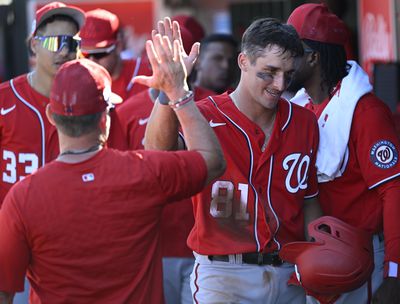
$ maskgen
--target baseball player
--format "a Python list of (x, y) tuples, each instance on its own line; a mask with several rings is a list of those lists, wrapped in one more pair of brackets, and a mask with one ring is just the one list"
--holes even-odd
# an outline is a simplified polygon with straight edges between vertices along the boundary
[(238, 46), (236, 41), (232, 35), (220, 33), (215, 33), (205, 37), (201, 42), (199, 58), (196, 61), (193, 74), (194, 78), (192, 86), (203, 88), (206, 88), (220, 94), (224, 93), (228, 88), (232, 88), (236, 80), (237, 72), (236, 58)]
[[(169, 205), (165, 207), (162, 214), (160, 239), (163, 259), (163, 285), (166, 304), (188, 303), (192, 303), (190, 287), (190, 274), (193, 268), (194, 260), (193, 254), (186, 244), (187, 237), (194, 223), (193, 211), (190, 199), (186, 199)], [(117, 149), (124, 150), (144, 149), (144, 134), (149, 117), (155, 101), (158, 96), (158, 91), (151, 88), (135, 95), (125, 100), (123, 104), (117, 107), (113, 119), (110, 131), (110, 137), (108, 141), (108, 145)], [(180, 27), (183, 45), (187, 53), (190, 52), (194, 41), (190, 32), (183, 27)], [(195, 100), (199, 100), (216, 93), (206, 88), (196, 86), (193, 88)], [(225, 74), (227, 73), (229, 69), (225, 69)], [(229, 78), (226, 74), (224, 78)]]
[(50, 86), (59, 67), (65, 62), (76, 58), (79, 45), (79, 41), (76, 35), (84, 22), (84, 13), (80, 9), (57, 2), (53, 2), (44, 6), (36, 12), (36, 16), (32, 30), (32, 37), (30, 46), (35, 55), (37, 63), (32, 72), (22, 75), (0, 85), (0, 128), (1, 132), (0, 153), (0, 168), (1, 172), (0, 191), (0, 207), (6, 194), (13, 185), (35, 171), (58, 155), (58, 143), (56, 130), (48, 121), (45, 116), (45, 108), (49, 101)]
[(87, 58), (103, 66), (108, 70), (112, 77), (113, 81), (112, 87), (114, 92), (120, 95), (124, 100), (131, 96), (148, 88), (133, 82), (133, 78), (137, 75), (152, 75), (146, 55), (135, 59), (123, 60), (120, 56), (123, 46), (119, 19), (115, 14), (103, 9), (95, 9), (85, 13), (86, 21), (80, 32), (80, 36), (82, 40), (82, 55)]
[[(46, 113), (50, 122), (56, 126), (59, 135), (60, 153), (56, 159), (19, 183), (7, 195), (0, 213), (0, 296), (10, 301), (14, 292), (23, 289), (23, 280), (26, 269), (32, 286), (31, 303), (59, 303), (67, 300), (72, 303), (163, 303), (161, 261), (158, 240), (159, 223), (162, 210), (166, 204), (195, 194), (224, 172), (225, 164), (221, 148), (215, 135), (193, 102), (193, 97), (186, 98), (187, 92), (184, 85), (186, 76), (177, 43), (172, 50), (170, 45), (163, 45), (157, 36), (153, 42), (148, 41), (148, 51), (154, 72), (150, 85), (165, 92), (171, 101), (170, 105), (182, 125), (189, 151), (182, 152), (138, 151), (124, 152), (103, 148), (108, 133), (109, 121), (108, 112), (112, 104), (123, 100), (111, 91), (111, 78), (105, 68), (87, 59), (74, 60), (63, 65), (55, 77)], [(162, 56), (167, 52), (175, 54), (167, 57)], [(156, 61), (156, 57), (163, 58), (162, 62)]]
[(370, 282), (362, 287), (340, 297), (335, 303), (369, 303), (371, 289), (379, 303), (400, 303), (400, 276), (398, 266), (400, 262), (400, 223), (397, 218), (400, 213), (400, 166), (398, 156), (400, 146), (388, 107), (372, 93), (372, 87), (366, 74), (358, 64), (353, 61), (347, 61), (344, 46), (346, 39), (346, 29), (342, 21), (322, 4), (304, 4), (293, 11), (288, 20), (296, 29), (303, 42), (305, 53), (301, 66), (294, 80), (305, 87), (291, 100), (303, 105), (315, 113), (318, 119), (320, 134), (320, 145), (317, 156), (317, 162), (319, 186), (319, 197), (324, 213), (338, 218), (355, 227), (360, 228), (374, 234), (375, 269)]
[[(0, 151), (1, 155), (0, 160), (1, 179), (0, 184), (0, 208), (6, 194), (14, 183), (22, 179), (56, 157), (59, 150), (56, 130), (48, 121), (45, 116), (45, 108), (49, 101), (50, 87), (56, 72), (61, 64), (69, 60), (76, 58), (80, 40), (75, 36), (84, 22), (84, 13), (79, 9), (60, 2), (53, 2), (44, 6), (36, 12), (31, 35), (29, 39), (29, 50), (33, 53), (36, 63), (31, 73), (22, 75), (0, 85)], [(17, 294), (14, 300), (15, 303), (26, 303), (28, 288), (26, 288), (26, 292), (22, 294)]]
[[(270, 17), (254, 21), (242, 36), (242, 50), (238, 58), (241, 75), (237, 90), (196, 102), (219, 139), (227, 162), (227, 171), (193, 199), (195, 218), (195, 224), (188, 238), (188, 245), (194, 252), (196, 260), (191, 277), (192, 296), (194, 303), (305, 303), (305, 295), (301, 288), (287, 285), (286, 281), (294, 270), (293, 265), (282, 263), (278, 256), (278, 252), (282, 245), (288, 242), (304, 239), (304, 225), (321, 214), (315, 197), (318, 193), (316, 177), (315, 160), (318, 143), (318, 131), (315, 118), (307, 111), (280, 98), (280, 94), (284, 91), (294, 71), (294, 59), (303, 54), (301, 43), (294, 29)], [(160, 103), (156, 103), (147, 126), (145, 141), (146, 149), (172, 149), (178, 147), (178, 123), (169, 108)], [(139, 80), (146, 84), (146, 78), (142, 76)], [(174, 34), (178, 25), (174, 23)], [(167, 21), (164, 26), (169, 31)]]

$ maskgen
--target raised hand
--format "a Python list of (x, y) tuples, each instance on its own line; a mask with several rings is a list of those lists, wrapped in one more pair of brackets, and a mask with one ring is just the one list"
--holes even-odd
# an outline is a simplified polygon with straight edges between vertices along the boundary
[(176, 100), (185, 95), (188, 90), (186, 79), (187, 77), (187, 71), (183, 61), (180, 43), (178, 40), (174, 40), (172, 44), (170, 40), (166, 35), (162, 36), (159, 33), (152, 35), (152, 40), (148, 40), (146, 43), (146, 50), (152, 68), (153, 74), (152, 76), (139, 76), (135, 77), (135, 82), (163, 91), (166, 93), (170, 100)]
[(177, 21), (171, 22), (171, 19), (168, 17), (166, 17), (162, 20), (158, 21), (157, 26), (157, 30), (152, 30), (152, 37), (157, 34), (159, 34), (163, 36), (167, 36), (171, 44), (172, 44), (174, 40), (179, 40), (180, 49), (182, 56), (188, 75), (190, 75), (194, 65), (199, 53), (200, 44), (201, 43), (197, 42), (193, 45), (189, 54), (187, 54), (183, 46), (179, 23)]

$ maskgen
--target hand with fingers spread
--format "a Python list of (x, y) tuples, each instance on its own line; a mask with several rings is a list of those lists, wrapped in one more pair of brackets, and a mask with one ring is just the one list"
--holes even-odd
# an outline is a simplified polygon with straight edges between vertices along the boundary
[(179, 40), (180, 50), (182, 54), (182, 58), (186, 68), (188, 76), (190, 74), (194, 65), (199, 53), (200, 43), (194, 43), (189, 54), (187, 54), (184, 48), (180, 27), (177, 21), (172, 22), (169, 17), (165, 17), (164, 20), (160, 20), (157, 24), (157, 31), (155, 30), (152, 31), (152, 37), (157, 34), (168, 37), (172, 45), (174, 40)]
[(188, 90), (188, 86), (186, 81), (187, 75), (186, 69), (183, 63), (182, 56), (180, 49), (179, 43), (176, 39), (172, 45), (167, 37), (159, 34), (155, 34), (152, 39), (146, 42), (146, 50), (153, 72), (153, 76), (139, 76), (134, 79), (137, 82), (159, 90), (164, 91), (171, 100), (175, 100), (181, 98)]

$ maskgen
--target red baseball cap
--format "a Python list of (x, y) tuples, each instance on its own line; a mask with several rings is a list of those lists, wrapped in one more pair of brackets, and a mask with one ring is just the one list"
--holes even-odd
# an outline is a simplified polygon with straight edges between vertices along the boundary
[(307, 3), (300, 6), (295, 9), (288, 18), (287, 23), (291, 25), (295, 28), (301, 39), (307, 39), (324, 43), (329, 43), (343, 45), (348, 41), (348, 31), (343, 21), (339, 19), (336, 15), (330, 12), (324, 4)]
[(105, 68), (90, 60), (86, 59), (78, 59), (67, 62), (60, 67), (55, 77), (50, 94), (50, 107), (52, 112), (59, 115), (68, 116), (76, 116), (93, 114), (105, 111), (107, 107), (113, 104), (117, 104), (122, 102), (122, 98), (116, 94), (111, 92), (111, 77)]
[(183, 46), (185, 50), (186, 53), (189, 54), (192, 47), (195, 42), (196, 42), (193, 37), (189, 30), (182, 26), (180, 26), (181, 35)]
[(86, 21), (80, 32), (81, 42), (81, 47), (82, 51), (87, 53), (94, 52), (98, 52), (116, 43), (119, 27), (119, 21), (118, 17), (114, 14), (106, 10), (102, 9), (97, 9), (86, 12)]
[(205, 31), (203, 27), (194, 17), (186, 15), (177, 15), (171, 18), (172, 21), (176, 21), (179, 23), (180, 27), (183, 27), (189, 31), (193, 38), (194, 42), (199, 41), (201, 41), (205, 36)]
[(81, 29), (85, 21), (85, 16), (84, 11), (77, 7), (73, 6), (67, 5), (61, 2), (52, 2), (37, 10), (36, 13), (35, 19), (32, 24), (32, 35), (35, 35), (38, 27), (46, 20), (55, 15), (61, 15), (68, 16), (75, 20)]

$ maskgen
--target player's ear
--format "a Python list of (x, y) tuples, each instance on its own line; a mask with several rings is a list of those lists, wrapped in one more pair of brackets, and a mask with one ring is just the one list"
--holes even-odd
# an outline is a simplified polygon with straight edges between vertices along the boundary
[(31, 36), (28, 40), (28, 48), (29, 48), (31, 53), (36, 56), (37, 50), (38, 41), (32, 37)]
[(50, 104), (47, 104), (46, 109), (46, 115), (50, 123), (54, 126), (55, 126), (55, 122), (53, 118)]
[(320, 63), (320, 53), (316, 51), (312, 51), (309, 55), (308, 53), (307, 59), (306, 59), (309, 66), (314, 67)]
[(238, 65), (241, 70), (246, 72), (251, 64), (250, 58), (245, 54), (242, 51), (238, 56)]

